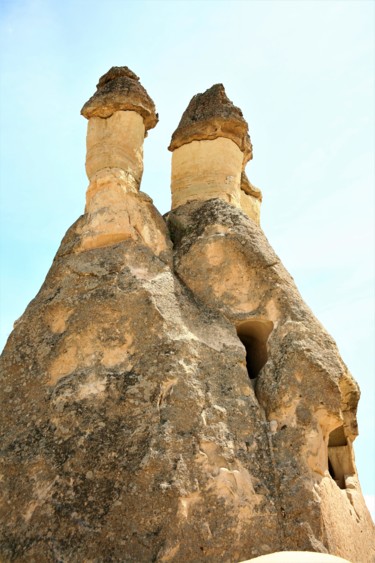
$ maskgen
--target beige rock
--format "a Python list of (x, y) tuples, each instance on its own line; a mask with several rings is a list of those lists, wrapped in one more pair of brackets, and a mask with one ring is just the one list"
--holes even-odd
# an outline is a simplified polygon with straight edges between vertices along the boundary
[[(357, 434), (356, 413), (359, 390), (338, 353), (336, 345), (305, 304), (256, 222), (223, 197), (195, 199), (170, 211), (166, 222), (138, 187), (135, 174), (123, 166), (121, 147), (131, 150), (121, 132), (115, 161), (108, 167), (98, 151), (93, 161), (99, 163), (90, 180), (85, 214), (67, 231), (42, 287), (17, 323), (1, 356), (0, 447), (0, 560), (5, 561), (38, 561), (221, 562), (253, 560), (259, 556), (284, 557), (274, 552), (297, 549), (298, 555), (288, 553), (289, 561), (307, 559), (311, 550), (323, 561), (331, 554), (360, 563), (374, 560), (374, 529), (359, 486), (352, 446)], [(229, 162), (213, 160), (217, 150), (229, 147), (238, 160), (237, 189), (259, 201), (260, 194), (241, 174), (241, 147), (229, 136), (246, 131), (238, 109), (225, 102), (219, 119), (234, 110), (235, 119), (219, 122), (228, 134), (181, 144), (176, 153), (191, 145), (203, 146), (223, 175)], [(114, 68), (99, 82), (98, 95), (85, 107), (90, 119), (102, 119), (99, 100), (115, 121), (134, 111), (118, 96), (138, 88), (132, 72)], [(194, 115), (206, 116), (217, 110), (211, 103), (201, 113), (197, 104)], [(104, 147), (113, 133), (99, 136)]]
[(240, 195), (240, 203), (239, 207), (252, 219), (258, 224), (260, 223), (260, 212), (261, 200), (252, 196), (247, 194), (241, 190)]
[(245, 172), (242, 171), (241, 178), (240, 205), (241, 209), (252, 219), (258, 224), (260, 224), (260, 210), (262, 199), (262, 192), (257, 188), (251, 184), (247, 177)]
[(234, 142), (226, 138), (220, 137), (211, 141), (193, 141), (174, 150), (172, 157), (172, 178), (171, 182), (172, 200), (172, 209), (191, 201), (212, 199), (218, 197), (237, 207), (241, 206), (240, 186), (243, 155), (241, 151)]
[(126, 173), (129, 183), (134, 190), (139, 188), (143, 171), (143, 145), (145, 129), (143, 118), (135, 111), (118, 111), (107, 118), (93, 117), (89, 120), (87, 134), (87, 142), (86, 171), (89, 179), (92, 180), (93, 176), (102, 170), (108, 168), (114, 168), (121, 169)]
[(203, 202), (192, 202), (171, 211), (168, 217), (169, 227), (174, 239), (174, 265), (180, 278), (202, 304), (211, 310), (219, 312), (232, 322), (244, 347), (248, 372), (255, 389), (255, 394), (269, 421), (269, 437), (276, 477), (279, 507), (282, 515), (284, 532), (283, 549), (325, 551), (355, 561), (371, 561), (374, 555), (374, 528), (360, 489), (355, 464), (352, 443), (357, 436), (356, 409), (360, 391), (340, 357), (334, 342), (303, 302), (292, 280), (269, 245), (261, 229), (238, 210), (220, 199)]
[(232, 325), (225, 318), (205, 311), (179, 281), (170, 266), (154, 254), (149, 246), (130, 238), (119, 243), (80, 252), (85, 215), (69, 230), (37, 298), (32, 301), (11, 336), (0, 360), (4, 392), (0, 397), (0, 431), (2, 447), (3, 502), (0, 506), (2, 541), (0, 549), (2, 560), (15, 559), (53, 561), (57, 552), (62, 560), (103, 560), (110, 554), (115, 561), (238, 561), (259, 552), (258, 544), (282, 547), (277, 512), (272, 496), (272, 471), (268, 453), (267, 429), (245, 368), (243, 350)]
[(170, 252), (171, 244), (168, 237), (165, 222), (152, 204), (152, 199), (142, 192), (136, 193), (127, 190), (127, 186), (112, 179), (103, 190), (97, 191), (93, 197), (88, 196), (88, 212), (85, 217), (85, 221), (80, 228), (80, 242), (76, 248), (77, 252), (88, 250), (98, 247), (103, 247), (115, 244), (123, 240), (132, 239), (147, 246), (157, 255)]
[(224, 87), (218, 83), (202, 94), (193, 97), (182, 117), (179, 126), (173, 134), (169, 149), (173, 151), (171, 188), (172, 194), (172, 209), (191, 201), (209, 200), (217, 197), (241, 209), (259, 225), (260, 219), (260, 206), (262, 198), (261, 192), (249, 182), (244, 171), (247, 161), (252, 158), (252, 148), (247, 125), (240, 110), (227, 98)]
[(164, 222), (153, 206), (151, 198), (139, 192), (143, 171), (143, 143), (146, 130), (155, 126), (157, 119), (153, 102), (139, 82), (138, 77), (126, 67), (114, 67), (99, 80), (96, 94), (83, 106), (82, 114), (89, 119), (86, 144), (87, 148), (86, 163), (86, 171), (90, 182), (86, 196), (85, 220), (80, 227), (80, 239), (75, 251), (80, 252), (99, 247), (106, 247), (128, 239), (132, 239), (150, 247), (158, 256), (168, 251), (170, 247)]
[(180, 122), (172, 137), (169, 150), (173, 151), (178, 148), (195, 140), (212, 140), (222, 137), (230, 139), (239, 147), (244, 156), (243, 161), (243, 167), (252, 157), (252, 146), (248, 132), (248, 125), (242, 114), (241, 110), (232, 103), (226, 95), (223, 84), (215, 84), (209, 89), (202, 93), (195, 95), (191, 100), (187, 108), (183, 114)]

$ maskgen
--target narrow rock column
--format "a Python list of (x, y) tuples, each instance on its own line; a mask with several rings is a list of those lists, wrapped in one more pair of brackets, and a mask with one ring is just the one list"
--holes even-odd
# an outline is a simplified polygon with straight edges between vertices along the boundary
[(127, 238), (140, 239), (158, 253), (165, 249), (165, 234), (160, 232), (161, 224), (155, 215), (151, 199), (146, 195), (139, 192), (143, 171), (143, 142), (148, 130), (156, 126), (158, 119), (154, 103), (139, 81), (138, 77), (127, 67), (113, 67), (99, 79), (96, 92), (83, 106), (81, 114), (88, 119), (86, 170), (90, 182), (86, 196), (86, 207), (87, 221), (83, 229), (81, 250), (110, 245)]
[(173, 134), (169, 150), (173, 151), (171, 188), (172, 194), (172, 210), (190, 201), (219, 198), (241, 209), (259, 225), (260, 205), (262, 198), (261, 191), (251, 185), (244, 171), (246, 164), (252, 157), (252, 146), (248, 132), (248, 126), (240, 110), (227, 98), (223, 84), (216, 84), (206, 91), (193, 97), (182, 117), (178, 127)]
[(93, 203), (92, 200), (103, 183), (102, 179), (112, 176), (120, 181), (122, 187), (125, 191), (138, 192), (143, 172), (143, 143), (145, 135), (145, 129), (142, 116), (134, 111), (117, 111), (108, 118), (94, 117), (90, 118), (88, 125), (87, 140), (86, 172), (90, 181), (86, 202), (86, 210), (90, 210)]

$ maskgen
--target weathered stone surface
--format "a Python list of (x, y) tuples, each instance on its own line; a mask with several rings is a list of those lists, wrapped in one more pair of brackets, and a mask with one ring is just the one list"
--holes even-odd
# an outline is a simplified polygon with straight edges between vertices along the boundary
[[(121, 80), (133, 82), (139, 79), (126, 67), (114, 67), (99, 80), (97, 95), (85, 105), (84, 115), (89, 118), (86, 143), (87, 150), (86, 159), (86, 171), (90, 182), (86, 195), (85, 219), (80, 226), (80, 241), (75, 250), (77, 252), (95, 248), (108, 246), (130, 238), (151, 248), (158, 256), (168, 252), (169, 246), (165, 223), (155, 209), (150, 198), (139, 192), (143, 171), (143, 145), (148, 118), (143, 112), (124, 110), (130, 98), (134, 101), (132, 86), (129, 93)], [(102, 117), (108, 113), (108, 100), (113, 100), (105, 89), (107, 85), (116, 101), (125, 101), (120, 110), (114, 112), (108, 117)], [(151, 100), (145, 90), (141, 88), (147, 99)], [(111, 108), (120, 107), (113, 103)], [(135, 87), (138, 93), (139, 83)]]
[(260, 210), (262, 199), (262, 194), (261, 190), (254, 186), (249, 180), (245, 172), (242, 172), (241, 176), (240, 207), (245, 213), (259, 225), (260, 223)]
[(222, 137), (211, 141), (205, 140), (192, 142), (182, 146), (174, 151), (172, 157), (172, 177), (171, 181), (172, 199), (172, 209), (191, 201), (198, 200), (205, 200), (220, 197), (233, 205), (240, 206), (240, 193), (241, 171), (243, 155), (237, 145), (230, 140)]
[(237, 327), (238, 335), (246, 348), (248, 371), (254, 382), (256, 396), (270, 426), (270, 454), (274, 465), (278, 507), (282, 514), (283, 548), (329, 552), (356, 561), (371, 561), (374, 554), (373, 526), (360, 489), (355, 467), (352, 443), (357, 434), (356, 409), (360, 390), (340, 358), (334, 342), (303, 302), (290, 276), (285, 270), (259, 227), (238, 210), (219, 199), (206, 202), (193, 202), (170, 212), (168, 220), (174, 244), (176, 273), (200, 302), (210, 309), (221, 313)]
[[(1, 386), (0, 403), (0, 561), (238, 562), (279, 551), (309, 551), (336, 555), (357, 563), (374, 560), (374, 530), (358, 482), (352, 447), (357, 432), (356, 409), (360, 391), (339, 355), (335, 344), (302, 300), (290, 275), (286, 272), (257, 223), (221, 195), (214, 200), (215, 191), (173, 209), (164, 221), (145, 194), (139, 191), (139, 161), (124, 162), (121, 146), (127, 155), (141, 146), (143, 121), (132, 111), (118, 110), (108, 120), (110, 131), (100, 122), (94, 136), (105, 149), (112, 140), (117, 160), (110, 163), (111, 149), (103, 160), (98, 149), (91, 172), (85, 214), (68, 230), (41, 290), (16, 324), (0, 359)], [(236, 186), (240, 193), (260, 203), (259, 193), (241, 174), (241, 150), (226, 136), (214, 140), (192, 141), (189, 145), (205, 147), (214, 154), (228, 150), (238, 155)], [(113, 122), (124, 120), (132, 134), (115, 136)], [(123, 78), (121, 67), (109, 72), (110, 83)], [(222, 180), (212, 172), (212, 187)], [(106, 88), (106, 74), (98, 88)]]
[[(41, 291), (20, 319), (6, 346), (1, 361), (2, 385), (1, 425), (3, 490), (1, 551), (4, 559), (63, 561), (114, 559), (132, 561), (238, 561), (287, 548), (334, 553), (355, 561), (371, 561), (371, 523), (361, 495), (353, 463), (353, 474), (345, 476), (345, 490), (336, 485), (328, 470), (328, 442), (331, 429), (343, 426), (351, 457), (351, 441), (356, 435), (355, 412), (358, 390), (337, 353), (336, 346), (302, 302), (292, 282), (259, 229), (237, 209), (218, 200), (184, 206), (168, 216), (175, 245), (175, 275), (166, 258), (162, 260), (143, 244), (132, 240), (80, 252), (83, 217), (68, 231)], [(254, 381), (250, 358), (247, 372), (243, 342), (254, 351), (264, 338), (267, 360)], [(237, 263), (234, 281), (231, 266)]]
[(143, 147), (145, 128), (143, 118), (135, 111), (117, 111), (108, 118), (93, 117), (89, 120), (86, 141), (87, 152), (86, 157), (86, 172), (89, 179), (105, 168), (116, 168), (123, 169), (129, 177), (129, 181), (135, 189), (139, 189), (143, 171)]
[(193, 141), (208, 140), (213, 140), (222, 137), (230, 139), (237, 144), (240, 149), (244, 154), (244, 164), (252, 158), (252, 147), (248, 131), (248, 125), (243, 116), (241, 110), (232, 103), (226, 95), (223, 84), (216, 84), (203, 93), (198, 94), (193, 97), (184, 113), (178, 126), (173, 134), (169, 148), (172, 151), (184, 145)]
[(117, 111), (134, 111), (138, 113), (143, 117), (146, 131), (154, 127), (158, 121), (158, 116), (156, 112), (154, 103), (142, 85), (140, 84), (139, 79), (128, 67), (112, 67), (106, 74), (101, 77), (98, 83), (96, 92), (82, 107), (81, 114), (88, 119), (95, 117), (107, 118)]
[(241, 177), (241, 190), (247, 195), (249, 195), (257, 199), (261, 202), (262, 200), (262, 194), (261, 190), (253, 185), (249, 180), (245, 172), (242, 172)]
[(178, 280), (168, 265), (143, 245), (130, 240), (111, 246), (75, 253), (80, 244), (81, 218), (68, 232), (42, 288), (17, 325), (8, 342), (1, 359), (2, 387), (1, 424), (3, 495), (1, 510), (3, 559), (55, 561), (102, 560), (109, 557), (118, 561), (218, 561), (238, 560), (283, 546), (279, 514), (274, 499), (276, 494), (268, 441), (269, 430), (247, 375), (244, 350), (231, 323), (200, 306)]
[(132, 239), (147, 246), (158, 256), (166, 256), (170, 255), (171, 245), (165, 223), (153, 204), (151, 198), (142, 192), (136, 193), (127, 192), (123, 187), (121, 182), (110, 182), (106, 179), (103, 190), (98, 192), (90, 201), (89, 210), (79, 227), (80, 237), (75, 251), (78, 252), (98, 247), (105, 247), (128, 239)]
[(248, 133), (248, 126), (240, 110), (227, 98), (224, 87), (218, 83), (202, 94), (194, 96), (183, 115), (179, 125), (173, 135), (169, 149), (173, 151), (171, 184), (172, 200), (172, 209), (193, 201), (200, 201), (219, 198), (241, 209), (258, 224), (260, 223), (260, 206), (262, 199), (261, 191), (250, 183), (244, 171), (245, 164), (252, 156), (252, 147)]

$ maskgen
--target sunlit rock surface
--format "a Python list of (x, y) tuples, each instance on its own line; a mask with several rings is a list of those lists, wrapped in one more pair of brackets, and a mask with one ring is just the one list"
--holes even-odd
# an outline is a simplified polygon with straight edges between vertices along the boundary
[[(189, 201), (175, 206), (164, 220), (146, 195), (139, 192), (143, 165), (141, 149), (150, 114), (137, 108), (151, 107), (147, 93), (131, 98), (140, 84), (129, 68), (115, 67), (98, 83), (103, 92), (83, 107), (89, 120), (88, 149), (88, 188), (85, 214), (67, 231), (41, 290), (17, 322), (1, 357), (1, 464), (0, 545), (1, 561), (239, 562), (270, 554), (270, 561), (284, 561), (277, 551), (313, 551), (324, 562), (330, 553), (356, 563), (373, 561), (373, 528), (358, 482), (352, 446), (357, 433), (356, 410), (360, 391), (339, 355), (335, 344), (304, 303), (252, 214), (219, 194), (200, 197), (205, 181)], [(174, 153), (196, 143), (212, 143), (212, 153), (229, 150), (238, 156), (237, 190), (259, 200), (259, 192), (242, 174), (247, 152), (229, 135), (197, 138), (174, 149)], [(235, 107), (240, 133), (248, 129)], [(287, 561), (314, 561), (308, 553)], [(196, 103), (193, 115), (207, 115)], [(220, 130), (233, 132), (223, 119)], [(183, 167), (178, 180), (184, 182)]]
[(219, 198), (241, 209), (259, 225), (260, 219), (260, 206), (262, 199), (261, 191), (250, 183), (244, 170), (247, 163), (252, 157), (252, 146), (248, 131), (248, 125), (241, 112), (228, 98), (222, 84), (216, 84), (206, 91), (193, 97), (184, 113), (178, 126), (173, 134), (169, 148), (172, 152), (172, 175), (171, 179), (172, 209), (193, 201)]
[(131, 239), (144, 243), (158, 255), (166, 251), (168, 246), (165, 226), (149, 197), (139, 192), (143, 171), (143, 142), (148, 129), (155, 127), (158, 119), (154, 103), (141, 84), (138, 77), (127, 67), (112, 67), (99, 81), (96, 92), (83, 107), (81, 112), (88, 120), (86, 166), (87, 175), (90, 181), (86, 196), (85, 218), (80, 224), (80, 239), (78, 247), (81, 251), (111, 245), (123, 240)]

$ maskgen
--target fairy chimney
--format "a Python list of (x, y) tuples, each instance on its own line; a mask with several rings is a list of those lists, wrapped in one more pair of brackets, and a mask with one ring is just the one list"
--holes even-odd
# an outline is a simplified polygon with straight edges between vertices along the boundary
[[(101, 77), (97, 85), (97, 91), (83, 106), (81, 114), (88, 119), (86, 167), (86, 171), (90, 182), (94, 183), (100, 173), (107, 170), (121, 178), (124, 190), (135, 192), (139, 189), (143, 171), (143, 143), (148, 130), (155, 127), (158, 121), (154, 103), (139, 81), (139, 77), (127, 67), (113, 67)], [(89, 192), (87, 204), (89, 209), (93, 195)], [(93, 190), (91, 183), (89, 188)]]
[(80, 113), (88, 120), (87, 138), (86, 172), (90, 182), (86, 195), (86, 209), (87, 219), (82, 238), (82, 250), (105, 245), (128, 238), (141, 238), (159, 252), (165, 250), (165, 245), (149, 215), (153, 213), (148, 196), (139, 192), (143, 171), (143, 143), (148, 130), (156, 126), (158, 119), (154, 103), (140, 82), (138, 76), (127, 67), (113, 67), (99, 79), (96, 93), (84, 105)]
[(228, 98), (222, 84), (216, 84), (203, 93), (194, 96), (183, 114), (180, 122), (172, 137), (169, 150), (173, 152), (171, 185), (172, 197), (172, 210), (190, 201), (211, 199), (217, 197), (241, 209), (252, 219), (259, 224), (262, 195), (259, 189), (255, 188), (249, 181), (244, 170), (248, 161), (252, 159), (252, 146), (248, 131), (248, 125), (241, 112)]
[(142, 171), (142, 144), (145, 132), (157, 122), (154, 106), (131, 70), (124, 67), (111, 69), (99, 82), (98, 91), (82, 109), (89, 122), (87, 168), (90, 183), (85, 213), (68, 229), (42, 286), (17, 323), (1, 355), (0, 432), (0, 561), (96, 561), (225, 563), (249, 560), (279, 561), (288, 550), (287, 561), (338, 561), (336, 555), (354, 563), (374, 560), (374, 529), (362, 494), (355, 465), (353, 443), (358, 433), (356, 417), (359, 388), (340, 356), (335, 343), (309, 309), (258, 224), (254, 206), (245, 214), (241, 196), (258, 199), (244, 190), (243, 169), (252, 152), (243, 115), (230, 103), (220, 85), (194, 99), (173, 138), (173, 208), (164, 220), (140, 187)]

